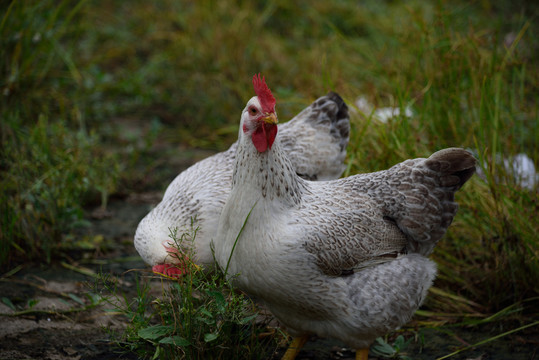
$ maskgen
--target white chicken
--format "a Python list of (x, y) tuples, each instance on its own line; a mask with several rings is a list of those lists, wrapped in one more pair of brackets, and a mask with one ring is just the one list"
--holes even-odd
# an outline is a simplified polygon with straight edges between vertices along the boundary
[[(255, 76), (253, 80), (256, 97), (251, 98), (242, 113), (231, 191), (221, 215), (215, 249), (216, 261), (237, 287), (262, 300), (279, 320), (297, 338), (292, 344), (300, 346), (309, 334), (337, 338), (358, 350), (357, 359), (366, 359), (369, 346), (375, 338), (406, 323), (421, 304), (436, 274), (436, 265), (427, 258), (452, 221), (458, 207), (454, 200), (454, 193), (474, 174), (476, 159), (464, 149), (451, 148), (438, 151), (429, 157), (404, 161), (387, 170), (323, 182), (306, 181), (296, 175), (276, 129), (275, 101), (263, 78)], [(295, 357), (294, 351), (290, 349), (286, 356)]]
[[(172, 229), (178, 228), (177, 234), (188, 233), (191, 227), (199, 229), (194, 240), (194, 249), (189, 249), (192, 243), (186, 241), (180, 244), (184, 253), (194, 253), (193, 261), (199, 265), (209, 265), (214, 263), (210, 242), (215, 236), (221, 211), (231, 189), (232, 173), (237, 144), (236, 142), (226, 151), (212, 156), (195, 164), (178, 175), (168, 187), (161, 202), (139, 222), (134, 239), (134, 245), (145, 262), (153, 266), (153, 271), (171, 276), (182, 274), (185, 270), (179, 262), (178, 255), (170, 237)], [(279, 130), (283, 148), (292, 155), (290, 160), (294, 169), (300, 176), (312, 180), (325, 180), (338, 178), (343, 172), (350, 127), (347, 106), (337, 93), (330, 93), (318, 99), (287, 123), (279, 126)]]

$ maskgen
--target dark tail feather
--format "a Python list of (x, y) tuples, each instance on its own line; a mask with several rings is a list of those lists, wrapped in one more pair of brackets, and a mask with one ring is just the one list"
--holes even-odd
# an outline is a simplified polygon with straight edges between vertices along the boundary
[[(348, 107), (340, 96), (334, 92), (330, 93), (317, 99), (308, 107), (290, 121), (280, 126), (281, 138), (281, 145), (286, 148), (298, 175), (308, 180), (328, 180), (340, 177), (346, 167), (343, 162), (346, 156), (346, 149), (349, 140), (350, 126)], [(306, 136), (298, 136), (298, 132), (303, 132)], [(283, 136), (286, 132), (287, 136)]]
[(331, 91), (325, 96), (329, 99), (334, 102), (337, 106), (337, 111), (335, 115), (330, 117), (332, 123), (331, 132), (334, 137), (340, 140), (341, 151), (344, 151), (348, 143), (349, 135), (350, 131), (349, 112), (348, 107), (342, 98), (336, 93)]
[(476, 160), (470, 152), (460, 148), (448, 148), (439, 151), (433, 154), (426, 160), (425, 165), (431, 170), (439, 172), (441, 185), (445, 187), (456, 187), (456, 190), (462, 187), (471, 177), (475, 172)]
[[(415, 159), (415, 170), (411, 170), (411, 178), (400, 180), (410, 182), (409, 188), (401, 193), (405, 196), (403, 217), (396, 216), (397, 225), (409, 238), (408, 251), (419, 253), (426, 256), (430, 254), (438, 241), (442, 238), (457, 212), (458, 205), (454, 200), (455, 193), (475, 172), (476, 159), (466, 150), (458, 148), (449, 148), (438, 151), (425, 160)], [(413, 201), (418, 197), (418, 193), (423, 195), (422, 202)]]

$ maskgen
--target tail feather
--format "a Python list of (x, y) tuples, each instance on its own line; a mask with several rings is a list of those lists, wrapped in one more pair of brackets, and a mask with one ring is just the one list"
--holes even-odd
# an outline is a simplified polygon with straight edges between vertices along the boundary
[(435, 245), (446, 232), (458, 210), (458, 205), (454, 200), (455, 192), (463, 186), (475, 172), (476, 160), (471, 153), (463, 149), (453, 148), (448, 148), (435, 153), (427, 159), (417, 159), (401, 163), (396, 166), (398, 175), (402, 177), (402, 169), (407, 167), (409, 176), (399, 178), (400, 182), (398, 188), (404, 200), (397, 214), (393, 216), (398, 226), (409, 239), (408, 251), (427, 255), (431, 253)]
[(472, 154), (464, 149), (456, 148), (448, 148), (439, 151), (433, 154), (425, 161), (425, 165), (430, 169), (440, 173), (440, 185), (446, 187), (457, 186), (457, 190), (465, 184), (475, 172), (476, 160)]
[(309, 180), (328, 180), (340, 177), (345, 168), (344, 161), (346, 154), (346, 148), (349, 140), (350, 126), (348, 108), (342, 98), (335, 92), (331, 92), (316, 100), (293, 119), (279, 127), (281, 134), (285, 133), (289, 136), (281, 136), (281, 142), (296, 170), (298, 175)]
[(333, 92), (329, 92), (326, 96), (330, 100), (334, 102), (337, 106), (337, 111), (333, 117), (329, 117), (332, 125), (332, 132), (334, 137), (339, 140), (341, 151), (345, 151), (346, 147), (348, 143), (350, 131), (349, 114), (348, 107), (344, 101), (337, 93)]

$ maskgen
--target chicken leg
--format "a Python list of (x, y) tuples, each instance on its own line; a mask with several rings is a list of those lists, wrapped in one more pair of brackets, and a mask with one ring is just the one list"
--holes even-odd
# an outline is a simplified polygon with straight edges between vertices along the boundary
[(369, 348), (363, 348), (356, 351), (356, 360), (368, 360), (368, 358)]
[(303, 335), (293, 339), (292, 343), (291, 343), (283, 356), (281, 360), (294, 360), (308, 339), (308, 335)]

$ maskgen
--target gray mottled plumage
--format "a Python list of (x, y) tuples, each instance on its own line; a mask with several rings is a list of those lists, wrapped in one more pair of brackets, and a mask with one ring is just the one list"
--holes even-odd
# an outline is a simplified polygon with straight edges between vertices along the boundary
[[(375, 338), (406, 323), (423, 301), (436, 273), (436, 265), (426, 257), (446, 231), (457, 211), (454, 194), (474, 173), (476, 161), (472, 155), (463, 149), (449, 148), (435, 153), (427, 159), (407, 160), (384, 171), (353, 176), (333, 181), (309, 182), (297, 176), (278, 135), (272, 149), (259, 153), (252, 143), (250, 133), (240, 132), (231, 193), (222, 212), (218, 232), (219, 238), (215, 245), (216, 259), (238, 287), (264, 301), (275, 316), (295, 335), (314, 333), (320, 336), (337, 337), (356, 349), (367, 347)], [(251, 119), (244, 109), (241, 125)], [(259, 106), (255, 97), (247, 106)]]
[[(139, 223), (134, 240), (135, 247), (145, 262), (151, 265), (161, 264), (173, 261), (163, 245), (170, 241), (170, 228), (178, 228), (178, 235), (190, 229), (192, 219), (196, 219), (193, 225), (199, 228), (195, 241), (195, 263), (205, 265), (213, 263), (213, 255), (209, 245), (216, 232), (220, 214), (230, 191), (237, 143), (234, 143), (228, 150), (212, 156), (195, 164), (178, 175), (168, 187), (161, 202)], [(290, 159), (295, 170), (305, 178), (323, 180), (338, 178), (344, 170), (344, 162), (349, 135), (349, 126), (348, 108), (338, 94), (330, 93), (318, 99), (287, 123), (280, 125), (279, 130), (283, 148), (293, 154)]]

